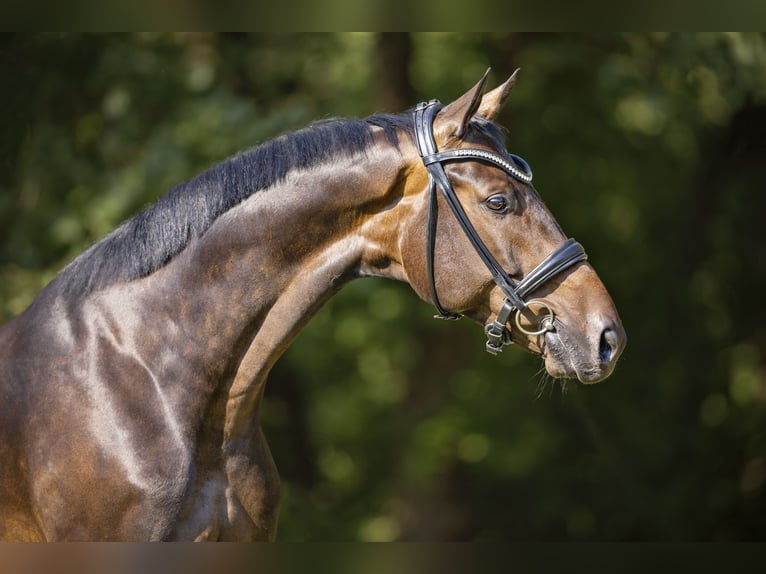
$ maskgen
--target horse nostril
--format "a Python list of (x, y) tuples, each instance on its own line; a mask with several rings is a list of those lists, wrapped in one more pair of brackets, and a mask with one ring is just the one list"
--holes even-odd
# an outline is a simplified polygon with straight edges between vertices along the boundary
[(616, 356), (620, 341), (620, 336), (613, 328), (605, 328), (601, 335), (599, 345), (599, 357), (602, 364), (610, 364)]

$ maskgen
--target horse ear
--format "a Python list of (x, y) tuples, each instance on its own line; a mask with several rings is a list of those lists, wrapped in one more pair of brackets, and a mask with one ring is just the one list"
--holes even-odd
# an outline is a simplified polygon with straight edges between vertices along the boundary
[(498, 115), (506, 101), (515, 83), (519, 69), (517, 68), (505, 83), (484, 95), (478, 110), (478, 114), (490, 120), (494, 120)]
[(482, 95), (488, 76), (490, 70), (489, 67), (479, 82), (472, 88), (460, 97), (441, 110), (437, 115), (434, 121), (434, 133), (445, 139), (453, 137), (459, 139), (463, 137), (467, 127), (471, 120), (478, 110), (482, 100)]

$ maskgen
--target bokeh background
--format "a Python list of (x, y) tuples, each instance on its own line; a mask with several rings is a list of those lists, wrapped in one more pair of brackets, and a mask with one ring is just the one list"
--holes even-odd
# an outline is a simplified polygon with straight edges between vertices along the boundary
[(485, 354), (481, 326), (433, 321), (433, 311), (403, 284), (371, 279), (352, 282), (319, 313), (272, 371), (263, 410), (263, 425), (284, 483), (279, 540), (467, 540), (610, 540), (687, 541), (766, 540), (766, 334), (763, 297), (766, 280), (766, 39), (763, 34), (602, 34), (330, 33), (326, 34), (239, 34), (3, 35), (0, 44), (0, 321), (20, 313), (68, 260), (175, 185), (229, 155), (320, 118), (401, 111), (424, 99), (449, 101), (474, 84), (489, 65), (496, 85), (518, 67), (523, 69), (501, 122), (509, 128), (508, 148), (532, 164), (537, 188), (567, 233), (582, 242), (620, 310), (630, 341), (615, 375), (596, 387), (553, 381), (541, 373), (541, 360), (509, 347), (499, 358)]

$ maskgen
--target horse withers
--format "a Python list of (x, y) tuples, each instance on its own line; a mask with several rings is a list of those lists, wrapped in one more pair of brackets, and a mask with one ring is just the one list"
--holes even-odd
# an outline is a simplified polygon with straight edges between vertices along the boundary
[(259, 407), (270, 368), (322, 304), (351, 279), (377, 275), (405, 281), (444, 317), (465, 316), (485, 326), (488, 350), (495, 353), (511, 342), (543, 358), (551, 376), (596, 383), (611, 374), (626, 340), (614, 303), (577, 242), (567, 238), (532, 186), (527, 162), (505, 150), (501, 130), (493, 123), (517, 76), (485, 94), (486, 75), (465, 94), (445, 107), (433, 100), (403, 114), (321, 122), (234, 156), (178, 186), (83, 253), (46, 286), (28, 309), (0, 329), (0, 538), (7, 540), (274, 540), (280, 491), (278, 474), (259, 425)]

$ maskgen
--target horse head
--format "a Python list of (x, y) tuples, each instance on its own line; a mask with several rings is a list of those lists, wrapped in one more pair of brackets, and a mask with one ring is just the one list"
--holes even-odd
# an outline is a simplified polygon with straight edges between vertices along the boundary
[(422, 298), (435, 304), (442, 318), (465, 316), (485, 325), (489, 340), (487, 349), (496, 354), (504, 344), (515, 343), (526, 350), (543, 357), (547, 372), (555, 378), (576, 378), (585, 383), (599, 382), (611, 374), (627, 339), (613, 301), (579, 244), (568, 238), (531, 184), (531, 171), (525, 161), (505, 150), (501, 129), (493, 123), (509, 95), (518, 74), (514, 73), (505, 83), (484, 94), (487, 73), (473, 88), (443, 108), (436, 100), (420, 105), (413, 116), (417, 153), (413, 154), (411, 172), (404, 195), (410, 213), (400, 241), (400, 259), (406, 280)]

